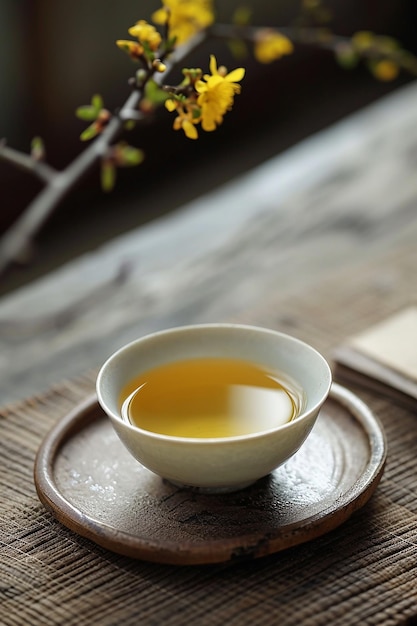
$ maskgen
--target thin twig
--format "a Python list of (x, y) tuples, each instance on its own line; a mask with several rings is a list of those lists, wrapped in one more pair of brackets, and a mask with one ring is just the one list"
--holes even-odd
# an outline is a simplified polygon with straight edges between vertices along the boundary
[(38, 161), (29, 155), (16, 150), (7, 146), (4, 138), (0, 143), (0, 158), (1, 158), (15, 165), (19, 168), (36, 176), (46, 183), (50, 182), (58, 172), (53, 168), (47, 164), (40, 161)]
[[(114, 116), (99, 137), (93, 142), (61, 172), (56, 173), (2, 238), (0, 250), (0, 274), (14, 261), (18, 259), (55, 208), (93, 166), (97, 160), (103, 156), (111, 142), (115, 139), (123, 125), (123, 120), (118, 116)], [(136, 107), (141, 96), (139, 91), (135, 90), (130, 95), (122, 109), (126, 108), (129, 110)]]
[[(34, 237), (58, 205), (81, 180), (97, 161), (104, 156), (109, 146), (117, 137), (123, 128), (127, 119), (143, 119), (143, 114), (136, 110), (142, 96), (142, 89), (135, 88), (117, 114), (113, 116), (101, 134), (61, 172), (40, 163), (29, 157), (0, 144), (0, 156), (13, 163), (18, 164), (25, 169), (36, 173), (43, 172), (46, 185), (0, 240), (0, 275), (15, 261), (20, 257), (23, 251), (27, 249)], [(176, 50), (167, 64), (167, 70), (163, 74), (156, 74), (153, 78), (159, 85), (172, 70), (177, 65), (206, 39), (207, 33), (203, 31), (195, 36), (186, 44)]]
[(133, 121), (137, 122), (142, 120), (147, 116), (140, 111), (131, 109), (132, 110), (124, 110), (124, 109), (118, 113), (121, 120), (126, 121)]
[[(210, 30), (212, 36), (221, 39), (228, 39), (239, 38), (252, 43), (256, 42), (262, 30), (274, 30), (287, 37), (295, 44), (302, 46), (312, 46), (335, 52), (344, 47), (351, 44), (351, 39), (346, 36), (338, 35), (323, 27), (288, 26), (272, 28), (264, 28), (257, 26), (245, 26), (225, 24), (214, 24)], [(380, 48), (376, 45), (372, 45), (362, 49), (357, 53), (365, 60), (372, 60), (389, 59), (408, 72), (413, 75), (417, 75), (417, 58), (413, 55), (400, 48), (393, 47), (389, 49)]]
[(235, 25), (216, 23), (210, 27), (212, 36), (222, 39), (239, 38), (252, 43), (256, 42), (263, 31), (276, 31), (289, 38), (292, 42), (300, 44), (314, 44), (333, 49), (335, 44), (349, 41), (349, 38), (337, 35), (326, 29), (319, 27), (301, 27), (296, 26), (282, 27), (264, 27), (248, 25)]

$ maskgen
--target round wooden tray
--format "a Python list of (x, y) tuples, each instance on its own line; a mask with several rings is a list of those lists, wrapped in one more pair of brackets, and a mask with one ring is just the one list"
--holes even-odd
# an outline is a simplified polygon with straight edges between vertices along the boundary
[(313, 539), (337, 527), (367, 502), (374, 491), (383, 472), (386, 455), (386, 441), (381, 426), (364, 403), (343, 387), (335, 383), (312, 432), (298, 453), (270, 475), (245, 490), (225, 495), (206, 495), (175, 487), (144, 468), (127, 452), (94, 397), (77, 407), (54, 427), (42, 443), (35, 462), (35, 484), (40, 499), (61, 523), (81, 535), (112, 551), (132, 557), (156, 562), (174, 564), (195, 564), (216, 563), (264, 556)]

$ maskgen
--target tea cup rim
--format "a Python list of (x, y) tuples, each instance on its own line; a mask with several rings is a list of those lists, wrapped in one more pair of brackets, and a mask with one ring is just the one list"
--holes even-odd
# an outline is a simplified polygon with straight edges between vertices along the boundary
[[(231, 323), (201, 323), (169, 328), (153, 332), (133, 340), (122, 346), (110, 355), (99, 370), (96, 381), (96, 391), (99, 404), (109, 416), (133, 433), (139, 433), (146, 437), (156, 440), (177, 443), (184, 445), (205, 446), (243, 441), (255, 440), (294, 428), (295, 424), (308, 419), (310, 415), (319, 409), (330, 392), (332, 381), (332, 375), (330, 366), (324, 356), (312, 346), (306, 342), (289, 334), (264, 327), (252, 325)], [(238, 329), (259, 332), (263, 334), (268, 333), (275, 337), (281, 337), (307, 349), (320, 360), (327, 374), (327, 379), (319, 399), (306, 410), (302, 410), (297, 416), (285, 423), (269, 429), (240, 435), (217, 437), (190, 437), (169, 435), (148, 430), (133, 424), (122, 416), (123, 406), (137, 393), (138, 389), (134, 390), (124, 402), (118, 414), (112, 410), (104, 399), (102, 393), (102, 382), (106, 369), (123, 354), (135, 346), (158, 337), (185, 332), (211, 329)]]

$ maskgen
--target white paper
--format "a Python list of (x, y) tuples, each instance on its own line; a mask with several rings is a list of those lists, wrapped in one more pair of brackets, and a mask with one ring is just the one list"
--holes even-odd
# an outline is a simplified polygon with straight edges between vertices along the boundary
[(350, 343), (355, 349), (368, 356), (412, 379), (417, 381), (417, 307), (410, 307), (398, 313), (352, 338)]

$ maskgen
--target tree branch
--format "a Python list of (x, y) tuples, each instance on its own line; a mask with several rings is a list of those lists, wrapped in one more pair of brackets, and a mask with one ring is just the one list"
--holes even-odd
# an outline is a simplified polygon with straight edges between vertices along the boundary
[[(118, 112), (112, 116), (101, 134), (70, 164), (63, 171), (59, 172), (48, 165), (29, 156), (7, 147), (4, 141), (0, 143), (0, 157), (37, 176), (46, 183), (44, 188), (0, 240), (0, 276), (10, 264), (18, 259), (52, 212), (63, 199), (77, 184), (99, 159), (105, 156), (110, 145), (121, 132), (127, 120), (141, 121), (146, 116), (138, 108), (146, 82), (152, 78), (160, 87), (174, 67), (178, 64), (209, 37), (227, 40), (238, 38), (254, 43), (259, 35), (265, 28), (257, 26), (244, 26), (221, 24), (215, 24), (197, 34), (184, 45), (176, 49), (166, 64), (167, 70), (162, 74), (149, 70), (142, 84), (138, 87), (135, 79), (130, 79), (135, 86), (132, 92)], [(313, 45), (337, 52), (344, 46), (351, 45), (351, 40), (347, 37), (341, 37), (323, 28), (294, 26), (274, 29), (286, 36), (294, 43), (301, 45)], [(367, 60), (378, 59), (385, 56), (417, 76), (417, 58), (400, 49), (380, 50), (376, 47), (369, 46), (360, 53)]]
[[(109, 145), (115, 138), (122, 128), (124, 121), (118, 116), (114, 116), (101, 134), (62, 172), (56, 172), (48, 178), (48, 183), (6, 233), (1, 240), (0, 253), (0, 274), (8, 267), (10, 263), (17, 260), (58, 204), (92, 167), (98, 159), (104, 155)], [(136, 108), (141, 96), (141, 91), (135, 90), (130, 95), (120, 111)]]
[(50, 182), (57, 173), (57, 170), (56, 170), (47, 164), (37, 160), (26, 154), (9, 147), (6, 145), (6, 141), (4, 139), (0, 141), (0, 158), (1, 158), (15, 165), (19, 168), (30, 173), (31, 173), (47, 183)]
[[(37, 175), (45, 181), (46, 185), (0, 240), (0, 275), (8, 268), (10, 264), (17, 261), (54, 210), (64, 198), (80, 181), (99, 159), (105, 155), (109, 146), (118, 136), (127, 120), (132, 119), (136, 121), (145, 117), (137, 108), (142, 96), (142, 89), (135, 88), (117, 113), (111, 119), (100, 135), (64, 169), (60, 172), (43, 163), (38, 162), (29, 156), (8, 148), (4, 144), (0, 144), (0, 157), (21, 167), (25, 170)], [(170, 60), (166, 63), (167, 69), (163, 74), (156, 74), (153, 78), (159, 85), (172, 70), (178, 64), (204, 41), (207, 36), (207, 31), (202, 31), (196, 35), (173, 53)]]
[[(290, 26), (274, 27), (245, 26), (225, 24), (213, 24), (210, 30), (212, 36), (221, 39), (228, 39), (239, 38), (251, 43), (255, 43), (260, 33), (264, 30), (274, 30), (287, 37), (295, 44), (302, 46), (314, 46), (336, 53), (345, 46), (351, 45), (351, 39), (346, 36), (338, 35), (323, 27)], [(365, 60), (374, 60), (389, 59), (406, 71), (413, 75), (417, 75), (417, 59), (414, 55), (394, 46), (392, 49), (382, 48), (371, 45), (357, 52), (360, 57)]]

